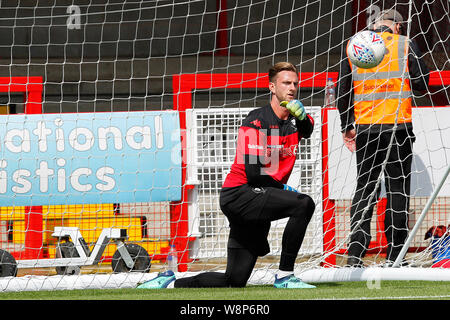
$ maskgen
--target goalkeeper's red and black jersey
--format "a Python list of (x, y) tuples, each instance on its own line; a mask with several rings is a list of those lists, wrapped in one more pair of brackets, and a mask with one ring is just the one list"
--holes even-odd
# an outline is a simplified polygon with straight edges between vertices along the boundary
[(314, 122), (311, 116), (307, 115), (305, 119), (301, 121), (291, 115), (286, 121), (278, 118), (269, 103), (268, 105), (251, 111), (243, 121), (238, 133), (237, 146), (235, 159), (230, 172), (224, 181), (223, 188), (235, 187), (247, 184), (254, 187), (270, 187), (283, 188), (283, 184), (286, 184), (293, 169), (297, 154), (299, 150), (299, 143), (302, 138), (309, 138), (313, 130)]

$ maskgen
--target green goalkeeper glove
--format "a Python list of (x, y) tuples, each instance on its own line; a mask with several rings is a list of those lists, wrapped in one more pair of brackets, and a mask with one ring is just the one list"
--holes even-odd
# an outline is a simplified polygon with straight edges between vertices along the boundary
[(292, 100), (290, 101), (283, 101), (279, 104), (283, 107), (287, 108), (291, 114), (300, 120), (304, 120), (306, 116), (306, 112), (304, 107), (302, 103), (298, 100)]

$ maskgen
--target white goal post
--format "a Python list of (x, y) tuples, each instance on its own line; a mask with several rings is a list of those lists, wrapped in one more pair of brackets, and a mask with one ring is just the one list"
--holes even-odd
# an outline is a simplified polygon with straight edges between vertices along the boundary
[[(366, 280), (374, 275), (369, 272), (355, 272), (347, 268), (337, 271), (330, 271), (320, 266), (339, 267), (344, 265), (349, 231), (349, 202), (355, 189), (356, 169), (354, 156), (344, 146), (341, 136), (336, 134), (340, 129), (337, 110), (333, 108), (306, 107), (314, 118), (316, 126), (311, 139), (303, 141), (292, 177), (289, 183), (311, 196), (318, 205), (299, 255), (300, 259), (297, 269), (306, 278), (312, 281), (343, 281)], [(233, 161), (238, 127), (250, 109), (210, 107), (204, 109), (186, 108), (186, 126), (187, 182), (192, 181), (195, 202), (191, 202), (189, 210), (190, 233), (195, 239), (191, 245), (191, 259), (205, 259), (225, 257), (228, 226), (226, 218), (221, 214), (218, 199), (221, 184)], [(434, 163), (449, 156), (445, 148), (440, 147), (441, 143), (445, 146), (449, 144), (450, 129), (436, 120), (448, 117), (449, 108), (436, 108), (431, 115), (429, 107), (413, 109), (413, 121), (417, 138), (415, 144), (412, 175), (410, 226), (414, 226), (435, 186), (440, 184), (444, 186), (438, 193), (438, 200), (427, 218), (427, 223), (444, 224), (449, 218), (447, 213), (442, 214), (441, 208), (447, 206), (448, 186), (446, 180), (445, 167), (433, 168)], [(189, 75), (185, 80), (174, 79), (185, 86), (180, 91), (181, 101), (192, 101), (187, 98), (199, 83), (204, 86), (208, 83), (212, 88), (226, 84), (233, 87), (236, 81), (248, 85), (260, 86), (264, 75), (244, 74)], [(408, 261), (413, 268), (427, 269), (427, 279), (446, 279), (446, 271), (429, 272), (432, 261), (430, 242), (422, 240), (429, 226), (418, 226), (421, 231), (408, 241)], [(386, 247), (383, 231), (384, 195), (382, 190), (372, 231), (376, 236), (371, 243), (370, 254), (365, 263), (372, 267), (381, 266), (383, 253)], [(271, 244), (271, 255), (278, 255), (280, 251), (279, 240), (284, 224), (273, 223), (269, 238), (274, 240)], [(425, 274), (407, 269), (399, 279), (421, 279)], [(400, 273), (384, 268), (376, 274), (385, 279), (397, 278)], [(324, 75), (318, 74), (302, 83), (306, 87), (313, 77), (318, 85), (325, 85)], [(431, 158), (427, 151), (430, 147), (437, 151)], [(254, 274), (263, 279), (260, 270)], [(248, 78), (259, 79), (252, 82)], [(428, 128), (442, 128), (437, 130)]]
[[(191, 213), (189, 219), (191, 228), (189, 236), (198, 235), (193, 245), (195, 249), (191, 254), (192, 258), (224, 257), (226, 252), (229, 228), (227, 220), (221, 212), (218, 200), (221, 186), (234, 160), (237, 135), (240, 124), (251, 109), (220, 108), (216, 110), (211, 109), (191, 109), (186, 111), (188, 139), (187, 148), (187, 159), (188, 181), (199, 181), (194, 189), (196, 201), (192, 203)], [(321, 176), (322, 172), (320, 151), (321, 129), (320, 107), (308, 107), (307, 110), (314, 120), (316, 127), (310, 139), (301, 141), (299, 155), (302, 159), (297, 161), (288, 183), (314, 198), (317, 203), (316, 213), (313, 217), (308, 228), (305, 243), (302, 247), (300, 253), (310, 255), (322, 253), (323, 239), (321, 210)], [(271, 254), (277, 255), (280, 251), (282, 235), (287, 218), (272, 223), (269, 239), (271, 246)]]

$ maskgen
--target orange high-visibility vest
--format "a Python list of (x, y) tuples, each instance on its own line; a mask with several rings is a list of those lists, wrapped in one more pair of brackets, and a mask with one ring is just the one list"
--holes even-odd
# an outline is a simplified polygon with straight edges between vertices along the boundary
[(409, 71), (406, 57), (409, 49), (407, 37), (386, 32), (379, 33), (384, 40), (387, 51), (383, 60), (378, 66), (370, 69), (363, 69), (355, 66), (350, 63), (352, 70), (354, 93), (354, 112), (356, 124), (390, 124), (412, 122), (412, 96), (409, 78)]

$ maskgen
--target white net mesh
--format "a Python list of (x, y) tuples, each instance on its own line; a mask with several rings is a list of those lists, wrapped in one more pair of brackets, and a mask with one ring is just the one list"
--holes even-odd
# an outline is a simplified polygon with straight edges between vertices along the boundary
[[(59, 289), (64, 272), (78, 274), (77, 280), (69, 283), (65, 289), (87, 287), (94, 282), (99, 287), (133, 286), (164, 268), (170, 242), (176, 245), (181, 271), (223, 270), (225, 261), (228, 223), (220, 211), (218, 192), (234, 158), (237, 131), (243, 118), (250, 110), (265, 105), (270, 99), (266, 78), (269, 67), (279, 61), (289, 61), (298, 66), (301, 80), (299, 98), (316, 121), (313, 137), (301, 141), (297, 161), (289, 183), (311, 196), (316, 203), (316, 210), (298, 257), (296, 273), (332, 265), (339, 267), (346, 264), (350, 227), (350, 210), (357, 172), (355, 158), (343, 145), (337, 108), (324, 108), (324, 87), (329, 76), (336, 83), (341, 62), (346, 59), (344, 46), (355, 32), (366, 28), (380, 11), (394, 7), (405, 17), (404, 30), (418, 45), (430, 73), (429, 91), (413, 92), (414, 155), (411, 176), (411, 193), (408, 229), (412, 230), (433, 192), (445, 175), (450, 157), (449, 98), (450, 82), (449, 59), (450, 9), (447, 1), (296, 1), (213, 1), (115, 1), (51, 1), (27, 2), (10, 0), (0, 2), (0, 106), (5, 130), (1, 131), (0, 196), (3, 200), (0, 215), (0, 244), (2, 264), (0, 290), (22, 290)], [(32, 154), (10, 151), (26, 145), (22, 130), (35, 129), (39, 120), (47, 121), (53, 135), (47, 135), (49, 145), (58, 143), (58, 128), (66, 130), (66, 146), (70, 145), (68, 121), (63, 126), (49, 115), (68, 115), (84, 133), (75, 134), (77, 147), (89, 146), (89, 131), (97, 140), (97, 128), (110, 127), (107, 145), (113, 147), (113, 120), (118, 111), (123, 115), (123, 135), (134, 125), (131, 144), (145, 149), (146, 115), (150, 117), (148, 126), (154, 135), (148, 154), (123, 151), (100, 154), (62, 156), (54, 150)], [(447, 178), (410, 244), (406, 257), (408, 267), (426, 270), (435, 263), (448, 259), (448, 233), (423, 239), (432, 226), (448, 227), (450, 223), (450, 186)], [(114, 257), (123, 237), (110, 233), (110, 241), (98, 257), (88, 257), (97, 246), (103, 230), (127, 230), (126, 243), (138, 245), (149, 254), (139, 261), (152, 263), (150, 273), (130, 272), (122, 255)], [(368, 267), (384, 263), (387, 245), (384, 233), (385, 188), (382, 175), (379, 180), (381, 191), (370, 226), (371, 240), (364, 262)], [(86, 184), (108, 186), (108, 177), (116, 180), (117, 201), (98, 201), (104, 194), (94, 196), (94, 201), (64, 202), (54, 200), (62, 195), (71, 200), (78, 195), (57, 189), (58, 179)], [(258, 276), (250, 282), (266, 281), (277, 267), (285, 219), (273, 223), (269, 237), (272, 252), (257, 263)], [(9, 187), (26, 188), (28, 182), (39, 184), (42, 177), (50, 177), (48, 197), (43, 201), (38, 187), (26, 195), (30, 201), (14, 204), (20, 197)], [(152, 113), (165, 114), (169, 110), (176, 110), (181, 130), (166, 130), (166, 121), (153, 120)], [(61, 246), (55, 231), (79, 231), (86, 245), (71, 239), (75, 246)], [(161, 141), (173, 143), (175, 149), (183, 148), (183, 162), (165, 154)], [(113, 176), (105, 169), (98, 173), (96, 165), (106, 167), (111, 159), (122, 159)], [(91, 170), (96, 182), (90, 182), (86, 171), (77, 178), (70, 176), (79, 164)], [(35, 172), (43, 160), (49, 163), (54, 175)], [(34, 134), (30, 130), (31, 148), (45, 137), (45, 131)], [(105, 273), (110, 275), (114, 266), (123, 273), (117, 281), (101, 277)], [(130, 122), (128, 114), (143, 112), (140, 124)], [(169, 183), (157, 178), (146, 181), (144, 174), (170, 176)], [(14, 280), (8, 278), (15, 272), (11, 258), (15, 258), (18, 268)], [(147, 165), (155, 159), (165, 159), (163, 165)], [(158, 202), (140, 196), (159, 194)], [(31, 118), (30, 113), (43, 113), (42, 118)], [(96, 278), (98, 282), (82, 279), (84, 275)], [(61, 255), (72, 262), (56, 261)], [(179, 180), (174, 178), (179, 169), (183, 171)], [(67, 175), (58, 174), (57, 169), (66, 169)], [(110, 115), (104, 124), (100, 114)], [(177, 191), (180, 199), (170, 196)]]

